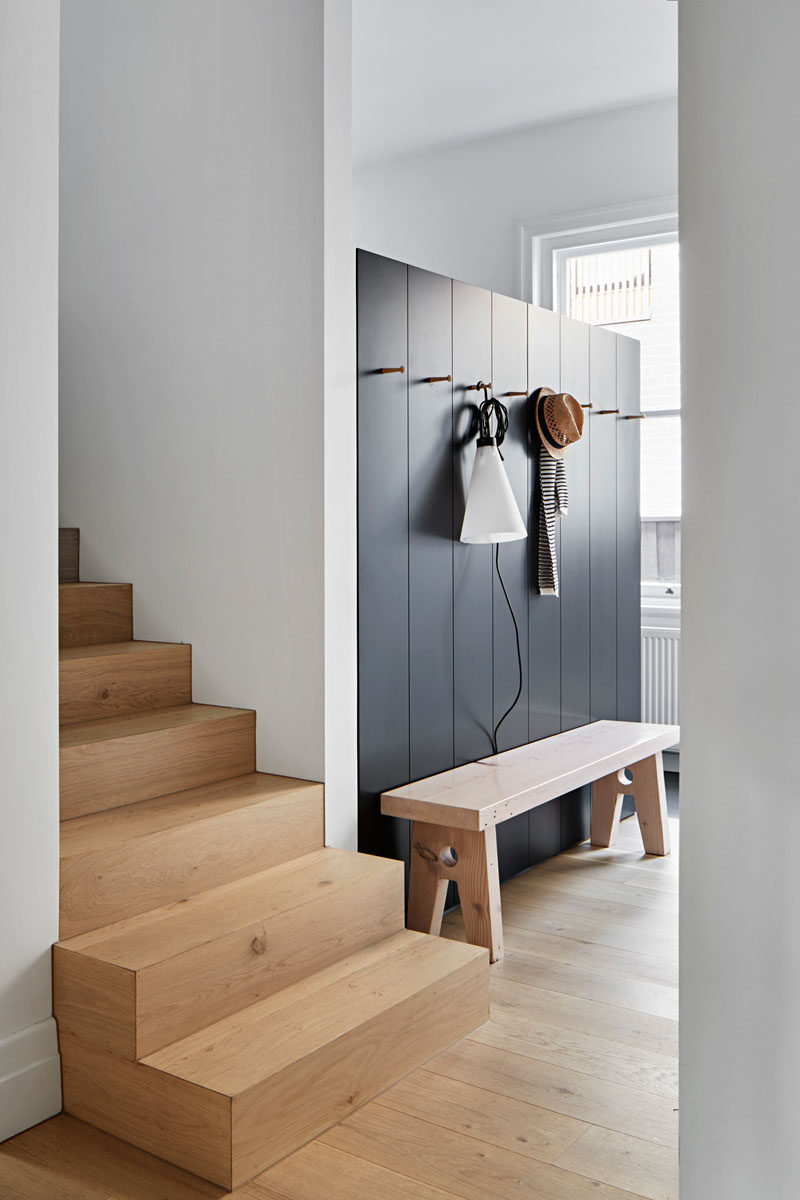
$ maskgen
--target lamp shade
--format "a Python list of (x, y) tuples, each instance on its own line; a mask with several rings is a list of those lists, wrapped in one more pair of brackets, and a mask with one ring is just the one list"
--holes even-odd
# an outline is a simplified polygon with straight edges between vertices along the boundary
[(463, 543), (494, 543), (518, 540), (527, 537), (527, 530), (510, 486), (495, 440), (481, 438), (477, 447), (460, 537)]

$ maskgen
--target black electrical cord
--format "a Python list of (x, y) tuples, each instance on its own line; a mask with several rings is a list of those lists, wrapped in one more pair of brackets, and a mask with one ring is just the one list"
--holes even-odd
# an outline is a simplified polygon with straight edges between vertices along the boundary
[(494, 754), (498, 753), (497, 735), (500, 727), (513, 710), (520, 698), (523, 684), (522, 664), (519, 633), (518, 625), (511, 602), (500, 570), (499, 559), (500, 542), (496, 544), (495, 565), (496, 571), (513, 622), (515, 634), (519, 677), (519, 683), (516, 695), (512, 703), (500, 719), (494, 729), (492, 740)]

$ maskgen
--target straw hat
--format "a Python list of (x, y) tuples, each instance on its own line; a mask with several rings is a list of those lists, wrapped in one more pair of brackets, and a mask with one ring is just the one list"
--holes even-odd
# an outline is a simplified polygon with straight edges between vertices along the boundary
[(579, 402), (571, 395), (567, 393), (556, 394), (549, 388), (543, 387), (533, 394), (536, 425), (543, 446), (550, 456), (557, 459), (564, 458), (567, 446), (579, 440), (582, 436), (584, 421), (584, 412)]

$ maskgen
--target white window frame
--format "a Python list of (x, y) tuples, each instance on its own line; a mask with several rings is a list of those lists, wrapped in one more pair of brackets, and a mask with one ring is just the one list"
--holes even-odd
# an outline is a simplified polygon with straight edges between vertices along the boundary
[(610, 242), (654, 240), (664, 235), (675, 236), (678, 231), (678, 196), (658, 197), (628, 205), (523, 220), (518, 224), (521, 247), (520, 266), (520, 295), (538, 306), (555, 309), (553, 279), (554, 255), (555, 250), (589, 245), (598, 247)]

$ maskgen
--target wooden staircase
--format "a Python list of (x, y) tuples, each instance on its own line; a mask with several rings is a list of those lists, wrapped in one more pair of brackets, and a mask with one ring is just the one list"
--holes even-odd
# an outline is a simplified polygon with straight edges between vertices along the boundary
[(488, 960), (486, 951), (405, 930), (402, 863), (323, 847), (323, 785), (255, 772), (255, 713), (191, 703), (191, 647), (133, 640), (131, 585), (77, 583), (78, 531), (62, 531), (61, 592), (61, 940), (54, 948), (54, 1007), (59, 1029), (65, 1111), (232, 1191), (488, 1018)]

